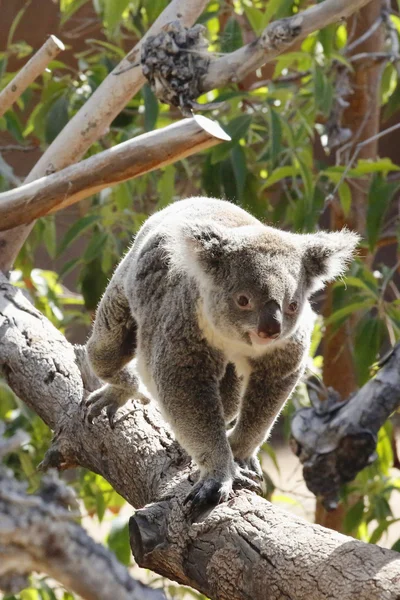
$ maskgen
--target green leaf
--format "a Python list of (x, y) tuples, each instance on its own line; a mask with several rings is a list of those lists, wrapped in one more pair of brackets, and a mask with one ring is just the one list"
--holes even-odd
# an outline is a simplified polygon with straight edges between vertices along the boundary
[(376, 317), (371, 319), (370, 315), (365, 315), (357, 324), (354, 342), (355, 349), (354, 356), (358, 382), (360, 386), (364, 385), (370, 378), (370, 368), (374, 362), (376, 362), (378, 353), (380, 349), (385, 333), (385, 329), (384, 325), (380, 319)]
[(107, 25), (108, 29), (112, 30), (120, 23), (123, 13), (129, 4), (130, 0), (104, 0), (104, 18)]
[(375, 303), (371, 300), (367, 299), (362, 302), (358, 302), (350, 304), (336, 311), (325, 320), (325, 324), (326, 326), (334, 324), (344, 319), (353, 313), (360, 310), (364, 310), (370, 308)]
[(70, 272), (77, 266), (81, 263), (81, 259), (79, 258), (75, 258), (68, 261), (63, 265), (58, 274), (58, 278), (60, 281), (64, 277)]
[(101, 250), (105, 245), (108, 238), (108, 233), (104, 232), (94, 231), (91, 238), (89, 243), (84, 253), (83, 258), (84, 262), (90, 262), (94, 259), (101, 254)]
[(95, 310), (100, 299), (108, 283), (108, 278), (106, 273), (102, 269), (101, 257), (96, 257), (92, 262), (87, 263), (80, 274), (80, 284), (81, 292), (84, 299), (86, 310)]
[(352, 196), (350, 188), (347, 183), (343, 181), (339, 186), (338, 190), (340, 202), (345, 218), (349, 215), (351, 207), (352, 200)]
[(292, 166), (282, 166), (284, 167), (279, 167), (274, 170), (263, 185), (262, 187), (263, 191), (277, 182), (287, 177), (293, 178), (297, 175), (299, 171), (296, 167)]
[(400, 182), (389, 182), (380, 174), (376, 174), (373, 178), (369, 191), (367, 213), (367, 233), (369, 248), (372, 253), (378, 241), (384, 218), (394, 194), (400, 187)]
[(400, 539), (399, 539), (392, 545), (391, 549), (397, 552), (400, 552)]
[(243, 193), (247, 175), (246, 155), (243, 149), (239, 144), (232, 149), (231, 154), (231, 161), (233, 169), (235, 176), (237, 191), (237, 197), (239, 201), (241, 200)]
[(97, 516), (100, 522), (103, 520), (105, 512), (107, 507), (105, 502), (104, 495), (102, 491), (100, 491), (95, 493), (96, 510)]
[(145, 106), (144, 123), (146, 131), (151, 131), (154, 129), (158, 116), (159, 111), (159, 107), (157, 99), (150, 87), (146, 82), (142, 90), (142, 94), (144, 101)]
[(360, 524), (363, 518), (364, 512), (364, 500), (360, 499), (348, 510), (344, 518), (343, 525), (345, 533), (350, 534), (355, 532)]
[(74, 223), (67, 232), (64, 237), (60, 244), (57, 253), (58, 257), (69, 247), (71, 243), (75, 240), (84, 232), (88, 229), (96, 222), (100, 219), (99, 215), (88, 215), (83, 217)]
[(108, 548), (113, 551), (120, 562), (129, 567), (131, 560), (131, 553), (129, 539), (129, 526), (127, 521), (121, 518), (113, 519), (111, 530), (107, 539)]
[(67, 97), (63, 94), (54, 102), (50, 109), (46, 114), (45, 137), (46, 142), (49, 144), (57, 137), (69, 120), (68, 108), (69, 104)]
[(43, 224), (43, 240), (45, 244), (48, 253), (51, 258), (54, 258), (56, 254), (56, 248), (57, 244), (56, 235), (57, 237), (56, 229), (55, 220), (54, 216), (48, 216), (41, 220)]
[(282, 128), (280, 118), (278, 114), (274, 109), (270, 108), (269, 113), (269, 129), (270, 127), (269, 137), (270, 141), (269, 146), (270, 154), (270, 158), (272, 165), (275, 165), (278, 157), (281, 151)]
[(162, 175), (158, 180), (157, 187), (159, 198), (157, 205), (157, 211), (169, 204), (173, 200), (175, 188), (175, 179), (176, 169), (172, 164), (164, 169)]
[(264, 29), (264, 22), (265, 12), (253, 6), (249, 6), (243, 5), (243, 9), (248, 20), (253, 30), (258, 37)]
[(234, 51), (243, 46), (243, 41), (241, 28), (235, 17), (231, 17), (228, 21), (224, 30), (222, 38), (221, 47), (221, 52), (226, 53), (230, 53)]
[(252, 121), (252, 117), (249, 115), (240, 115), (228, 123), (224, 128), (231, 138), (231, 141), (219, 145), (214, 148), (211, 154), (211, 163), (215, 165), (217, 163), (225, 159), (229, 154), (231, 150), (246, 134)]

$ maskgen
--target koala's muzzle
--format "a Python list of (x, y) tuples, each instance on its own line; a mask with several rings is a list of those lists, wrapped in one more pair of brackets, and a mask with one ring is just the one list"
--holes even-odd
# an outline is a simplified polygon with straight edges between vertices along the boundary
[(282, 313), (279, 305), (275, 300), (270, 300), (260, 309), (259, 319), (257, 329), (257, 333), (260, 338), (270, 338), (274, 339), (280, 336), (282, 323)]

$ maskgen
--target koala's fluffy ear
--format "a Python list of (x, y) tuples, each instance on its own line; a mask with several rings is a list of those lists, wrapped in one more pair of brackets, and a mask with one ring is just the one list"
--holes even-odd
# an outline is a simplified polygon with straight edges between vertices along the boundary
[(340, 231), (330, 232), (320, 232), (305, 236), (305, 243), (303, 261), (308, 280), (308, 284), (311, 290), (315, 291), (323, 287), (325, 283), (331, 281), (343, 273), (354, 255), (355, 249), (360, 239), (359, 235), (346, 229)]
[(169, 253), (171, 261), (171, 267), (175, 272), (184, 270), (185, 271), (198, 279), (214, 272), (218, 269), (222, 267), (223, 259), (229, 252), (229, 248), (231, 244), (231, 235), (229, 235), (229, 230), (219, 224), (204, 223), (191, 224), (187, 223), (175, 231), (174, 239), (169, 242)]

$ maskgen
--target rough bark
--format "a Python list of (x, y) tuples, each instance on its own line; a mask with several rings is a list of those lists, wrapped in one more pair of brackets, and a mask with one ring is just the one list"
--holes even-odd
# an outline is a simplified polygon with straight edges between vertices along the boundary
[(32, 82), (40, 75), (41, 75), (47, 66), (59, 53), (65, 49), (64, 44), (52, 34), (43, 45), (32, 57), (21, 70), (0, 93), (0, 118), (21, 95)]
[(31, 221), (50, 212), (55, 212), (100, 191), (105, 188), (160, 168), (224, 141), (229, 140), (229, 136), (216, 123), (202, 116), (197, 116), (190, 119), (186, 119), (163, 128), (144, 134), (53, 174), (39, 179), (15, 189), (0, 194), (0, 232)]
[(308, 487), (316, 496), (321, 498), (325, 507), (329, 510), (337, 506), (339, 495), (340, 485), (352, 481), (361, 470), (376, 458), (376, 445), (379, 430), (390, 416), (400, 405), (400, 345), (397, 345), (385, 362), (383, 369), (347, 401), (338, 402), (337, 395), (332, 389), (322, 391), (328, 396), (322, 399), (314, 386), (309, 389), (309, 394), (312, 401), (312, 407), (300, 409), (295, 415), (291, 423), (292, 447), (303, 465), (303, 475)]
[(88, 369), (83, 348), (73, 348), (57, 330), (15, 289), (3, 278), (0, 284), (0, 365), (12, 389), (56, 431), (53, 444), (43, 466), (69, 467), (78, 463), (102, 474), (138, 510), (131, 520), (131, 545), (138, 563), (182, 583), (193, 586), (215, 600), (329, 600), (339, 599), (354, 600), (394, 600), (400, 596), (400, 560), (397, 553), (363, 543), (308, 523), (273, 506), (266, 501), (246, 491), (237, 492), (230, 501), (218, 507), (201, 522), (190, 524), (190, 507), (182, 505), (190, 486), (188, 476), (192, 470), (189, 458), (174, 440), (154, 405), (144, 406), (136, 402), (120, 418), (114, 430), (110, 429), (105, 416), (89, 427), (84, 421), (81, 399), (99, 384)]
[[(103, 135), (113, 120), (130, 100), (139, 90), (146, 81), (140, 66), (141, 43), (151, 35), (158, 33), (165, 24), (178, 18), (187, 26), (191, 26), (202, 12), (207, 4), (207, 0), (172, 0), (148, 31), (144, 37), (106, 78), (86, 103), (71, 120), (46, 151), (27, 177), (26, 182), (30, 182), (41, 177), (59, 170), (79, 160), (93, 143)], [(7, 272), (12, 266), (17, 255), (33, 226), (31, 223), (0, 234), (0, 270)]]
[(201, 91), (203, 92), (222, 86), (230, 82), (238, 82), (251, 72), (259, 68), (283, 52), (288, 50), (291, 45), (304, 38), (311, 33), (348, 17), (370, 2), (370, 0), (325, 0), (291, 17), (275, 21), (269, 24), (257, 40), (233, 52), (211, 62), (206, 75), (202, 78)]
[(94, 541), (74, 519), (80, 515), (68, 510), (68, 490), (56, 477), (49, 475), (43, 478), (41, 489), (33, 496), (26, 493), (24, 485), (14, 479), (10, 471), (0, 466), (0, 589), (9, 594), (13, 594), (30, 585), (28, 577), (33, 571), (44, 572), (55, 579), (85, 600), (165, 600), (164, 594), (157, 590), (153, 590), (131, 578), (126, 568), (119, 563), (112, 552)]

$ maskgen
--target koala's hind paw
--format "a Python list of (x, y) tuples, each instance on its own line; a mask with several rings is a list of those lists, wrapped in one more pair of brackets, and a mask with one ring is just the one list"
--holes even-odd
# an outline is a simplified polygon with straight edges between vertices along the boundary
[(232, 491), (232, 478), (222, 482), (212, 477), (208, 477), (199, 481), (199, 482), (194, 485), (191, 491), (184, 500), (185, 505), (189, 502), (191, 502), (191, 507), (190, 509), (192, 520), (195, 521), (200, 517), (220, 503), (227, 501)]
[(252, 456), (246, 459), (235, 459), (236, 464), (238, 465), (240, 469), (243, 474), (248, 476), (251, 478), (263, 481), (263, 472), (259, 461), (257, 456)]
[(111, 429), (115, 427), (115, 417), (117, 410), (127, 402), (128, 398), (126, 392), (122, 393), (121, 389), (115, 386), (108, 384), (106, 384), (90, 394), (85, 403), (86, 413), (85, 417), (90, 424), (92, 424), (94, 419), (100, 415), (103, 408), (105, 408)]
[(210, 509), (221, 503), (227, 501), (232, 494), (232, 489), (250, 489), (258, 494), (262, 494), (262, 489), (260, 484), (251, 479), (237, 466), (234, 478), (231, 478), (221, 481), (213, 477), (208, 477), (195, 484), (190, 492), (184, 500), (184, 505), (191, 501), (191, 512), (195, 519)]
[(234, 489), (248, 489), (255, 492), (259, 495), (263, 495), (263, 490), (261, 485), (258, 481), (254, 481), (253, 479), (249, 477), (249, 470), (243, 470), (239, 468), (239, 472), (236, 474), (233, 485)]

